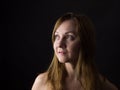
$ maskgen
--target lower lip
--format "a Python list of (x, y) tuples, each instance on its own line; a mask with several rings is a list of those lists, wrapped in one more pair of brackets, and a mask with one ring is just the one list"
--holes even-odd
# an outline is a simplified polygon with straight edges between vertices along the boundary
[(59, 54), (62, 54), (63, 55), (67, 53), (63, 52), (59, 52)]

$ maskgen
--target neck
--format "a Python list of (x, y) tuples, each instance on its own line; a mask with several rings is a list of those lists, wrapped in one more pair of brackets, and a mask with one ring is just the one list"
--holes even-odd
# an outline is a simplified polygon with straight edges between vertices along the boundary
[(70, 63), (65, 63), (65, 67), (69, 78), (71, 78), (75, 77), (75, 70), (74, 66)]

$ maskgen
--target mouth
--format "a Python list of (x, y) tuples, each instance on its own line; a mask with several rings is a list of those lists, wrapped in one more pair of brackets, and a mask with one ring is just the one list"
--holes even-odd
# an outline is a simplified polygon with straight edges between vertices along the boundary
[(64, 55), (68, 52), (67, 51), (62, 49), (57, 49), (59, 50), (56, 50), (58, 54), (63, 55)]
[(58, 54), (66, 54), (66, 52), (64, 51), (59, 51)]

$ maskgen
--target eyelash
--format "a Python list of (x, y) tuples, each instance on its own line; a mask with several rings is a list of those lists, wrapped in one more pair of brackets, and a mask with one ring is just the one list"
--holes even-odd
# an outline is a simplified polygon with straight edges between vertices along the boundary
[[(74, 36), (72, 35), (67, 35), (63, 38), (67, 39), (74, 40)], [(55, 35), (54, 37), (55, 39), (59, 39), (60, 36), (59, 35)]]
[(59, 37), (59, 35), (55, 35), (54, 37), (55, 39)]

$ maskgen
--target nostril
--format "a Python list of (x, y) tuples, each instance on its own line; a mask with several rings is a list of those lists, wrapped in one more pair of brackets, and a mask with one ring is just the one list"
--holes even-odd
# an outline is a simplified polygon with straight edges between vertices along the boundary
[(63, 36), (61, 39), (60, 37), (60, 39), (55, 42), (57, 42), (57, 46), (63, 48), (67, 47), (66, 46), (66, 42)]
[(62, 42), (59, 42), (58, 46), (59, 44), (59, 47), (65, 48), (66, 46), (65, 42), (64, 41), (60, 41)]

